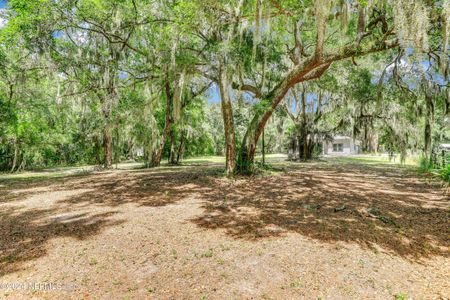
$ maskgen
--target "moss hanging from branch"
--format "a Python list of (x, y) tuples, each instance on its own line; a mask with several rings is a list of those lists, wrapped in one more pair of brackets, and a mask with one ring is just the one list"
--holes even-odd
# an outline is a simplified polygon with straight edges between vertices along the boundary
[(261, 41), (261, 24), (263, 5), (263, 0), (256, 0), (256, 4), (255, 21), (255, 27), (253, 41), (253, 59), (256, 55), (256, 50)]
[(394, 23), (401, 45), (405, 48), (416, 46), (415, 47), (424, 51), (428, 50), (428, 28), (430, 27), (429, 14), (425, 5), (422, 0), (398, 0), (394, 2)]
[(323, 45), (325, 41), (326, 27), (327, 21), (331, 6), (331, 0), (315, 0), (315, 10), (317, 34), (316, 54), (319, 58), (323, 53)]
[(360, 4), (359, 3), (358, 10), (358, 14), (357, 33), (357, 39), (358, 43), (361, 42), (362, 38), (363, 38), (366, 25), (366, 12), (367, 8)]
[(340, 7), (341, 11), (340, 16), (341, 27), (340, 28), (343, 33), (347, 32), (348, 28), (349, 20), (349, 5), (347, 0), (341, 0)]
[(174, 39), (172, 43), (171, 52), (171, 66), (172, 70), (175, 70), (176, 64), (176, 54), (178, 47), (179, 37), (179, 33), (178, 29), (172, 29), (172, 34), (174, 37)]
[(185, 84), (186, 71), (184, 68), (180, 75), (175, 91), (174, 96), (174, 100), (173, 98), (174, 104), (173, 113), (174, 121), (176, 121), (180, 118), (181, 114), (181, 110), (182, 102), (183, 91)]

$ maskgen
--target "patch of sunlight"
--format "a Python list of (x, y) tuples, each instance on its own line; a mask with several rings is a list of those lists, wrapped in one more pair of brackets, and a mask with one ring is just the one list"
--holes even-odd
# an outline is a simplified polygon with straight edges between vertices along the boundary
[(29, 171), (31, 172), (27, 172), (10, 174), (4, 173), (6, 174), (0, 174), (0, 180), (29, 180), (38, 179), (55, 178), (62, 177), (67, 175), (66, 173), (58, 172), (44, 172), (46, 173), (35, 172)]
[(212, 164), (225, 163), (225, 157), (223, 156), (199, 156), (201, 157), (197, 157), (187, 158), (182, 161), (183, 166), (184, 165), (188, 165), (205, 164)]
[(398, 156), (391, 160), (387, 154), (374, 154), (372, 155), (358, 155), (346, 156), (326, 157), (325, 160), (329, 162), (344, 163), (359, 163), (375, 165), (387, 165), (411, 167), (417, 167), (419, 161), (417, 156), (408, 156), (403, 164), (400, 162), (400, 158)]

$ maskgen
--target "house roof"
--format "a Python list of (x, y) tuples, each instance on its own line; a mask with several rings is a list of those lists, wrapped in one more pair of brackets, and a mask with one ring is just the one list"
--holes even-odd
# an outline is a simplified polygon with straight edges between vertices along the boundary
[(344, 141), (342, 140), (349, 141), (353, 141), (355, 145), (359, 145), (361, 144), (360, 140), (355, 139), (349, 136), (341, 135), (337, 135), (333, 136), (333, 141)]
[(349, 140), (360, 141), (358, 140), (353, 138), (353, 137), (341, 135), (337, 135), (333, 136), (333, 139), (336, 140)]

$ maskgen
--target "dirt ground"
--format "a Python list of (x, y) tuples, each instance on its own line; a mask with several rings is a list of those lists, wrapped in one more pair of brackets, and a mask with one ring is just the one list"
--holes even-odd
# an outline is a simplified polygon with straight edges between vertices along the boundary
[(444, 194), (439, 183), (418, 177), (412, 170), (388, 165), (328, 161), (304, 164), (282, 163), (279, 171), (249, 178), (226, 179), (221, 174), (220, 165), (197, 165), (152, 169), (117, 170), (52, 178), (0, 179), (0, 298), (14, 299), (320, 299), (450, 299), (449, 220), (449, 196)]

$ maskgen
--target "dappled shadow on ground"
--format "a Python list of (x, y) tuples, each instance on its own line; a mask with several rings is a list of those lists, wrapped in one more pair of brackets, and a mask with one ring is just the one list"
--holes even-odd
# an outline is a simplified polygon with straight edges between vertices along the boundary
[[(162, 170), (143, 170), (107, 176), (101, 175), (82, 180), (81, 185), (86, 186), (91, 190), (59, 202), (73, 207), (98, 205), (112, 207), (128, 203), (146, 206), (162, 206), (192, 197), (204, 202), (205, 213), (192, 221), (201, 227), (212, 229), (223, 229), (235, 238), (257, 239), (294, 232), (325, 242), (352, 242), (367, 248), (380, 248), (401, 256), (415, 258), (447, 254), (448, 240), (448, 197), (443, 196), (439, 185), (418, 180), (415, 171), (393, 166), (372, 166), (361, 164), (333, 164), (320, 162), (300, 165), (287, 165), (286, 171), (273, 176), (263, 176), (228, 180), (215, 176), (221, 172), (217, 167), (197, 167), (169, 168)], [(73, 182), (63, 188), (75, 189), (80, 187), (80, 182)]]
[[(162, 170), (143, 170), (119, 174), (111, 174), (111, 176), (98, 176), (83, 181), (90, 190), (79, 195), (72, 197), (60, 202), (74, 206), (87, 206), (96, 205), (114, 207), (129, 203), (145, 206), (155, 207), (175, 203), (185, 198), (194, 194), (201, 197), (214, 193), (214, 186), (211, 185), (213, 177), (222, 171), (216, 168), (208, 168), (204, 167), (199, 170), (196, 168), (175, 167)], [(80, 187), (80, 183), (73, 183), (69, 185), (65, 184), (65, 188), (74, 189)]]
[(82, 240), (91, 238), (98, 234), (105, 228), (118, 225), (129, 220), (116, 219), (115, 215), (121, 212), (120, 206), (128, 203), (140, 206), (156, 207), (174, 203), (193, 193), (208, 194), (212, 191), (206, 182), (217, 173), (222, 171), (215, 168), (203, 168), (201, 172), (195, 172), (187, 171), (183, 168), (165, 168), (153, 170), (115, 171), (60, 178), (24, 180), (9, 180), (0, 187), (0, 276), (23, 269), (25, 263), (45, 255), (47, 251), (46, 244), (51, 239), (63, 237), (70, 237)]
[(46, 254), (46, 242), (50, 239), (61, 237), (72, 237), (81, 240), (88, 238), (98, 233), (103, 228), (116, 225), (122, 222), (109, 219), (115, 212), (101, 213), (96, 214), (86, 213), (58, 214), (57, 210), (53, 209), (35, 209), (24, 211), (13, 208), (2, 209), (0, 216), (0, 277), (4, 275), (21, 269), (24, 262), (26, 262), (42, 256)]
[(274, 177), (240, 180), (231, 187), (221, 186), (216, 188), (221, 193), (212, 198), (204, 205), (205, 213), (192, 221), (202, 227), (216, 229), (225, 229), (227, 233), (237, 238), (258, 239), (294, 232), (320, 241), (332, 243), (339, 241), (358, 244), (366, 248), (385, 251), (404, 257), (416, 259), (437, 255), (448, 255), (448, 234), (449, 198), (443, 195), (439, 184), (431, 185), (417, 180), (413, 173), (406, 170), (357, 165), (308, 164), (296, 169), (290, 168), (289, 172)]
[(20, 269), (25, 262), (46, 254), (45, 243), (52, 238), (71, 237), (82, 240), (93, 237), (105, 228), (128, 221), (115, 218), (125, 204), (149, 207), (159, 207), (189, 199), (201, 201), (204, 212), (190, 221), (205, 229), (220, 229), (233, 238), (255, 240), (295, 233), (326, 243), (354, 243), (366, 248), (384, 251), (407, 258), (416, 260), (437, 255), (442, 256), (448, 255), (448, 211), (449, 198), (443, 195), (438, 186), (418, 180), (414, 173), (404, 169), (356, 164), (331, 164), (322, 162), (306, 164), (288, 164), (284, 171), (272, 176), (262, 176), (229, 180), (216, 176), (223, 171), (216, 166), (192, 167), (175, 167), (149, 170), (113, 171), (76, 177), (28, 182), (11, 182), (0, 188), (0, 276)]
[(75, 179), (86, 178), (90, 178), (90, 173), (86, 172), (87, 173), (80, 173), (68, 175), (60, 177), (53, 177), (40, 176), (17, 178), (9, 178), (5, 179), (0, 177), (0, 204), (14, 201), (24, 199), (30, 196), (41, 193), (46, 190), (53, 189), (57, 186), (62, 185)]

